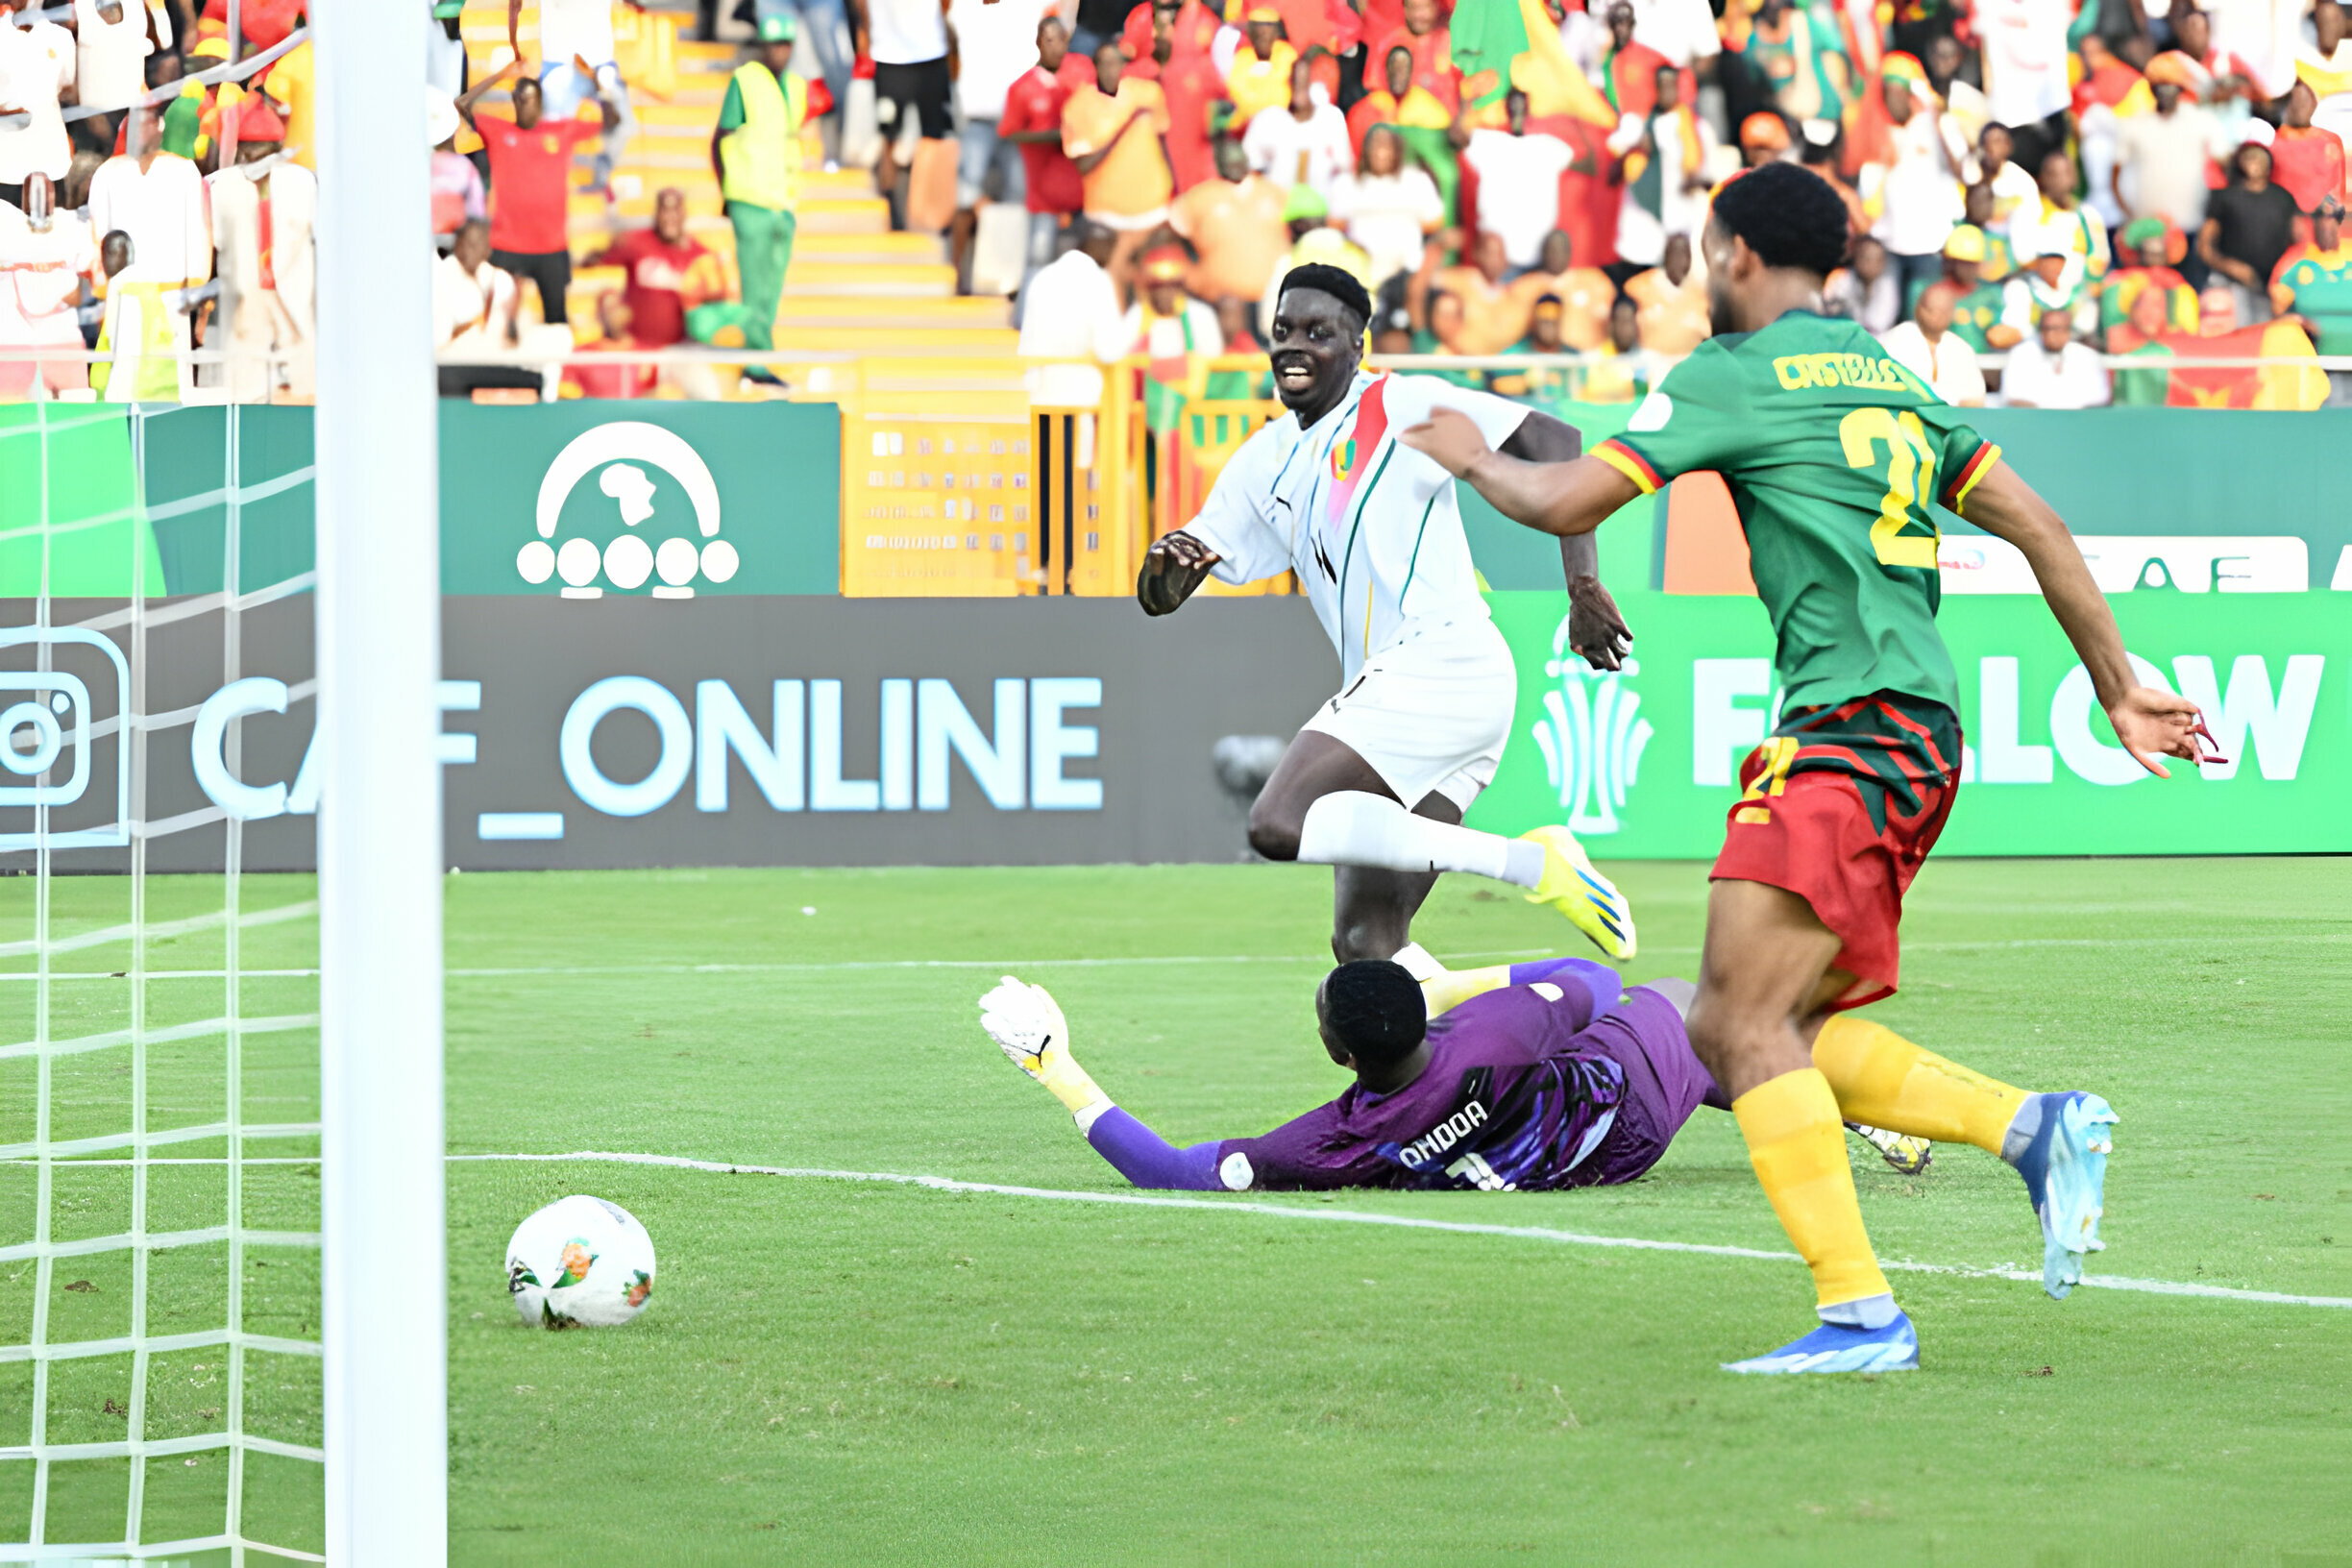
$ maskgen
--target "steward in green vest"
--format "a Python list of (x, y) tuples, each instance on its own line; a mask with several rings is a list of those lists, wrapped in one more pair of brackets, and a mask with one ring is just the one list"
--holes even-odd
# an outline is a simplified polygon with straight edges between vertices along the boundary
[[(712, 146), (725, 210), (734, 230), (742, 296), (741, 326), (745, 347), (765, 352), (773, 348), (772, 331), (796, 233), (795, 203), (801, 157), (800, 133), (807, 117), (808, 83), (787, 71), (796, 34), (796, 20), (789, 14), (771, 14), (758, 22), (756, 57), (736, 70), (726, 90)], [(746, 372), (755, 381), (774, 379), (763, 366)]]

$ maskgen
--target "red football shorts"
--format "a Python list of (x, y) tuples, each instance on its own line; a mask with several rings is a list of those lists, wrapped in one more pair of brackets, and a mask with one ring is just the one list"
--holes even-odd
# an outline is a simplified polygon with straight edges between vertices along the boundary
[(1859, 1007), (1892, 994), (1899, 984), (1901, 898), (1944, 827), (1957, 791), (1960, 744), (1956, 720), (1941, 706), (1883, 694), (1792, 716), (1746, 759), (1741, 770), (1742, 798), (1729, 810), (1726, 840), (1710, 876), (1780, 887), (1802, 897), (1842, 944), (1832, 967), (1856, 975), (1854, 986), (1829, 1005), (1832, 1011)]

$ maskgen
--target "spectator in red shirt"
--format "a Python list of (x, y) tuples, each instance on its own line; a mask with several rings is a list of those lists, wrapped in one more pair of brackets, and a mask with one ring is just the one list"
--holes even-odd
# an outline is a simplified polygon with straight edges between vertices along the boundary
[(1139, 79), (1159, 81), (1167, 106), (1170, 126), (1165, 144), (1178, 193), (1215, 175), (1210, 122), (1213, 104), (1229, 100), (1224, 77), (1205, 51), (1179, 48), (1179, 36), (1185, 25), (1183, 8), (1201, 9), (1195, 0), (1156, 0), (1148, 10), (1153, 29), (1150, 49), (1129, 68)]
[[(567, 364), (559, 393), (563, 398), (635, 399), (652, 396), (659, 378), (656, 366), (643, 362), (586, 363), (576, 360)], [(608, 291), (598, 297), (598, 312), (601, 334), (599, 339), (578, 347), (576, 354), (616, 354), (653, 348), (632, 334), (632, 312), (623, 294)]]
[(1075, 87), (1094, 85), (1093, 66), (1082, 57), (1068, 53), (1068, 28), (1058, 16), (1048, 13), (1036, 30), (1040, 62), (1010, 86), (998, 129), (999, 138), (1018, 144), (1023, 159), (1029, 227), (1022, 292), (1025, 301), (1028, 280), (1055, 257), (1059, 231), (1084, 208), (1083, 181), (1073, 161), (1063, 152), (1061, 125), (1064, 107)]
[(567, 324), (565, 298), (572, 271), (567, 233), (570, 172), (576, 144), (618, 124), (618, 112), (597, 88), (603, 123), (545, 119), (540, 83), (527, 76), (515, 82), (511, 90), (513, 119), (475, 111), (473, 105), (483, 93), (516, 70), (512, 64), (456, 101), (460, 113), (483, 139), (491, 167), (490, 211), (493, 262), (518, 279), (530, 278), (538, 286), (544, 320), (551, 325)]
[(1129, 59), (1139, 61), (1155, 53), (1159, 31), (1158, 10), (1164, 6), (1175, 11), (1167, 30), (1173, 58), (1209, 54), (1221, 23), (1221, 12), (1198, 0), (1145, 0), (1129, 12), (1119, 40)]
[[(1656, 110), (1658, 72), (1677, 69), (1668, 56), (1634, 39), (1636, 20), (1632, 6), (1621, 0), (1609, 7), (1605, 19), (1611, 40), (1602, 61), (1600, 86), (1611, 105), (1622, 114), (1633, 114), (1646, 120)], [(1678, 71), (1679, 101), (1685, 105), (1696, 101), (1696, 84), (1692, 73), (1686, 67)]]
[(1450, 49), (1450, 29), (1441, 25), (1437, 0), (1403, 0), (1404, 25), (1370, 43), (1365, 50), (1361, 83), (1367, 91), (1378, 89), (1385, 82), (1385, 63), (1390, 48), (1405, 47), (1415, 60), (1411, 81), (1435, 95), (1450, 114), (1459, 110), (1459, 73), (1453, 63)]
[(2272, 141), (2273, 179), (2294, 198), (2299, 208), (2307, 214), (2315, 212), (2325, 198), (2332, 195), (2340, 200), (2346, 196), (2346, 159), (2343, 144), (2336, 133), (2311, 124), (2318, 99), (2310, 84), (2299, 80), (2287, 97), (2283, 123)]
[(652, 227), (626, 233), (602, 254), (589, 258), (588, 265), (616, 265), (628, 269), (625, 299), (633, 324), (632, 340), (647, 348), (666, 348), (686, 338), (687, 277), (690, 269), (713, 253), (686, 233), (686, 204), (683, 192), (675, 186), (663, 188), (657, 195)]
[[(241, 0), (238, 10), (239, 30), (247, 46), (241, 53), (248, 55), (273, 47), (289, 36), (302, 17), (306, 0)], [(202, 11), (203, 20), (219, 23), (225, 31), (229, 13), (228, 0), (208, 0)]]

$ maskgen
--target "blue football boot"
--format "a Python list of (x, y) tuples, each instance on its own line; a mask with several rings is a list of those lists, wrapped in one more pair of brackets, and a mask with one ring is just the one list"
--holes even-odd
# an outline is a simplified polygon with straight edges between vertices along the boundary
[(2044, 1284), (2049, 1296), (2062, 1300), (2081, 1279), (2083, 1259), (2087, 1252), (2104, 1250), (2096, 1230), (2103, 1212), (2103, 1180), (2117, 1115), (2102, 1097), (2080, 1091), (2039, 1094), (2041, 1118), (2035, 1137), (2013, 1164), (2024, 1180), (2045, 1236)]
[(1747, 1374), (1874, 1373), (1918, 1369), (1918, 1337), (1908, 1316), (1899, 1311), (1892, 1321), (1877, 1329), (1863, 1329), (1826, 1323), (1796, 1341), (1766, 1355), (1722, 1365), (1727, 1372)]

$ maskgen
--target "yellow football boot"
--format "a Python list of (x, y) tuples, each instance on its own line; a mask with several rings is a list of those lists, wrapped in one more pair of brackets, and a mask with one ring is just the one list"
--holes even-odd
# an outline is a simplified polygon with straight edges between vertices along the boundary
[(1545, 825), (1520, 836), (1543, 846), (1546, 865), (1539, 885), (1526, 896), (1531, 903), (1548, 904), (1560, 912), (1611, 960), (1624, 962), (1635, 956), (1637, 943), (1635, 925), (1628, 901), (1615, 886), (1598, 872), (1575, 835), (1565, 825)]

